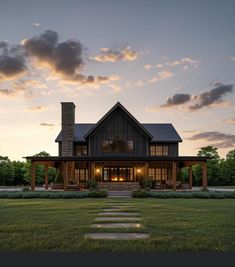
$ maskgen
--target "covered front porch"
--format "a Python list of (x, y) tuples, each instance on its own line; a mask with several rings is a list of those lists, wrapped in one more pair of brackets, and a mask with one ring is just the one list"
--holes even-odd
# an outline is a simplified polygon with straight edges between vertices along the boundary
[[(65, 191), (73, 189), (81, 190), (85, 189), (87, 180), (97, 180), (99, 189), (116, 190), (133, 190), (141, 187), (141, 183), (147, 180), (152, 180), (154, 183), (154, 190), (192, 190), (193, 180), (192, 166), (196, 164), (202, 164), (202, 181), (201, 186), (204, 191), (207, 187), (207, 169), (206, 164), (207, 158), (203, 157), (152, 157), (118, 158), (117, 157), (113, 158), (90, 157), (27, 157), (27, 160), (31, 160), (31, 189), (35, 191), (35, 184), (36, 176), (35, 169), (37, 164), (41, 164), (44, 165), (45, 190), (49, 188), (48, 179), (48, 168), (52, 167), (56, 168), (58, 173), (60, 173), (63, 179), (63, 183), (59, 186)], [(181, 181), (180, 171), (185, 167), (188, 168), (188, 176), (187, 181)]]

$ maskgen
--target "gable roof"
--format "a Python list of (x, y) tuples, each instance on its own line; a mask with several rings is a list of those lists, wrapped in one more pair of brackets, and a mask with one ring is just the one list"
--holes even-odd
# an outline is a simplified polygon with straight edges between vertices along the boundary
[(85, 134), (85, 138), (86, 138), (96, 130), (110, 115), (113, 112), (117, 109), (119, 108), (129, 117), (131, 121), (133, 121), (136, 126), (151, 139), (153, 138), (152, 134), (144, 127), (143, 126), (127, 109), (119, 102), (117, 102), (100, 120)]
[[(182, 142), (182, 140), (175, 129), (172, 124), (168, 123), (169, 124), (161, 124), (143, 123), (142, 125), (145, 129), (149, 131), (153, 137), (151, 140), (153, 142)], [(77, 142), (84, 142), (86, 141), (85, 136), (89, 130), (90, 130), (97, 124), (91, 123), (79, 123), (74, 125), (74, 141)], [(55, 141), (57, 142), (61, 142), (62, 140), (62, 133), (61, 131)]]

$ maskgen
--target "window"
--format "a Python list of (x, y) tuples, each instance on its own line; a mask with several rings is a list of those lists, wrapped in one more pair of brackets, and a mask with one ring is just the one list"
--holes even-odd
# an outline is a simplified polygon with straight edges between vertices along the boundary
[(75, 145), (75, 156), (86, 156), (87, 154), (87, 146), (85, 145)]
[(168, 154), (168, 146), (164, 146), (162, 147), (163, 149), (163, 153), (161, 153), (165, 156), (169, 155)]
[(161, 169), (160, 168), (156, 168), (156, 180), (161, 180)]
[(77, 181), (84, 182), (88, 180), (88, 169), (75, 169), (75, 178)]
[(153, 168), (149, 168), (149, 179), (155, 180), (155, 169)]
[(162, 180), (167, 180), (167, 169), (162, 169)]
[(155, 150), (155, 146), (150, 146), (150, 154), (151, 156), (155, 156), (156, 154)]
[(150, 156), (166, 156), (170, 155), (168, 153), (168, 146), (167, 146), (151, 145), (150, 148)]
[(162, 146), (156, 146), (156, 154), (154, 155), (158, 156), (162, 156)]
[(113, 138), (107, 139), (102, 141), (102, 151), (105, 153), (132, 153), (134, 148), (134, 144), (133, 140), (129, 140), (126, 138), (125, 140), (125, 137), (115, 137)]

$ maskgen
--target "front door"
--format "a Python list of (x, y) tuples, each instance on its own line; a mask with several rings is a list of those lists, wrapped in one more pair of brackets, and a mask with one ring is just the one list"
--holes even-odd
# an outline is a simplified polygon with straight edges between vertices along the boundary
[(104, 167), (103, 170), (102, 177), (102, 181), (107, 182), (118, 182), (133, 181), (134, 175), (134, 173), (133, 168), (127, 167)]

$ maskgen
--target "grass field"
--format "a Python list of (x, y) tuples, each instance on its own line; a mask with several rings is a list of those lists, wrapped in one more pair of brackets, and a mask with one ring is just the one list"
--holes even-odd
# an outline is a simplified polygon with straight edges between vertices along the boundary
[(106, 199), (28, 199), (22, 200), (0, 199), (0, 251), (110, 251), (235, 251), (235, 199), (141, 199), (130, 199), (142, 215), (143, 223), (146, 226), (141, 231), (150, 233), (151, 238), (140, 241), (97, 241), (85, 239), (83, 235), (89, 232), (102, 231), (99, 229), (95, 230), (91, 230), (89, 226), (96, 215), (105, 205)]

